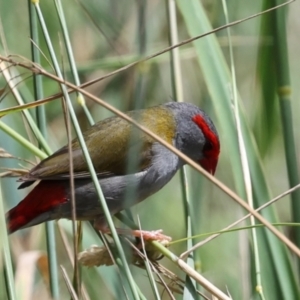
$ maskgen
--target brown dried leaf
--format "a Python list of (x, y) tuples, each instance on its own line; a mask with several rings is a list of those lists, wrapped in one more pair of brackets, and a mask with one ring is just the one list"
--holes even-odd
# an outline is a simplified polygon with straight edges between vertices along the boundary
[(20, 161), (25, 162), (34, 166), (36, 164), (26, 159), (19, 157), (17, 157), (7, 152), (4, 148), (0, 148), (0, 158), (6, 158), (15, 159)]
[(78, 261), (83, 265), (88, 267), (105, 265), (108, 266), (113, 265), (113, 262), (108, 251), (107, 251), (106, 247), (100, 247), (96, 245), (92, 245), (91, 247), (83, 251), (78, 254)]
[(50, 289), (49, 269), (48, 263), (48, 259), (47, 255), (43, 254), (45, 255), (40, 255), (38, 259), (37, 260), (37, 266), (40, 272), (44, 282), (48, 289)]

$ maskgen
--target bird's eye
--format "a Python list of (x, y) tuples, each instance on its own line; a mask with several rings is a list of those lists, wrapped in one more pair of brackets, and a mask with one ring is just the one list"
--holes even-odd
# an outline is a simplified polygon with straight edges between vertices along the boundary
[(204, 152), (211, 151), (213, 148), (213, 146), (211, 142), (209, 141), (207, 141), (204, 146), (203, 150)]

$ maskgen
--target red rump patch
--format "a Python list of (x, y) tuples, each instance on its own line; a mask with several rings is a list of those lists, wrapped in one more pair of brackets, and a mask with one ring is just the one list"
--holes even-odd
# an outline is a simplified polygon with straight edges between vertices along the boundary
[(206, 142), (203, 148), (203, 151), (204, 157), (200, 162), (200, 163), (204, 169), (213, 174), (214, 174), (217, 165), (219, 153), (220, 153), (220, 145), (218, 137), (209, 127), (206, 121), (205, 122), (205, 118), (198, 114), (191, 119), (198, 125), (198, 127), (201, 129), (206, 140)]
[(11, 233), (21, 228), (40, 215), (45, 212), (50, 211), (55, 207), (66, 202), (67, 200), (65, 190), (65, 186), (62, 182), (56, 181), (41, 181), (17, 206), (13, 208), (6, 214), (8, 231)]

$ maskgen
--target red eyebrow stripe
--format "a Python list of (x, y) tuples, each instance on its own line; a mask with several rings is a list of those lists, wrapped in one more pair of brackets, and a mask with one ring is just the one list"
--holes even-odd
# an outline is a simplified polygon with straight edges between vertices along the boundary
[(217, 136), (209, 127), (205, 120), (202, 116), (198, 114), (199, 115), (195, 115), (192, 119), (199, 127), (202, 131), (206, 139), (211, 143), (212, 147), (212, 151), (215, 152), (216, 157), (219, 153), (220, 147), (219, 140)]

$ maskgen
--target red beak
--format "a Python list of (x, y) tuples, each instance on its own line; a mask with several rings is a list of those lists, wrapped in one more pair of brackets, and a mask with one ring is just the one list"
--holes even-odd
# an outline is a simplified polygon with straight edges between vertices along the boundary
[(215, 174), (216, 169), (218, 161), (217, 157), (215, 160), (215, 158), (211, 158), (209, 159), (205, 158), (201, 160), (199, 161), (201, 162), (199, 162), (202, 167), (208, 172), (213, 175)]

